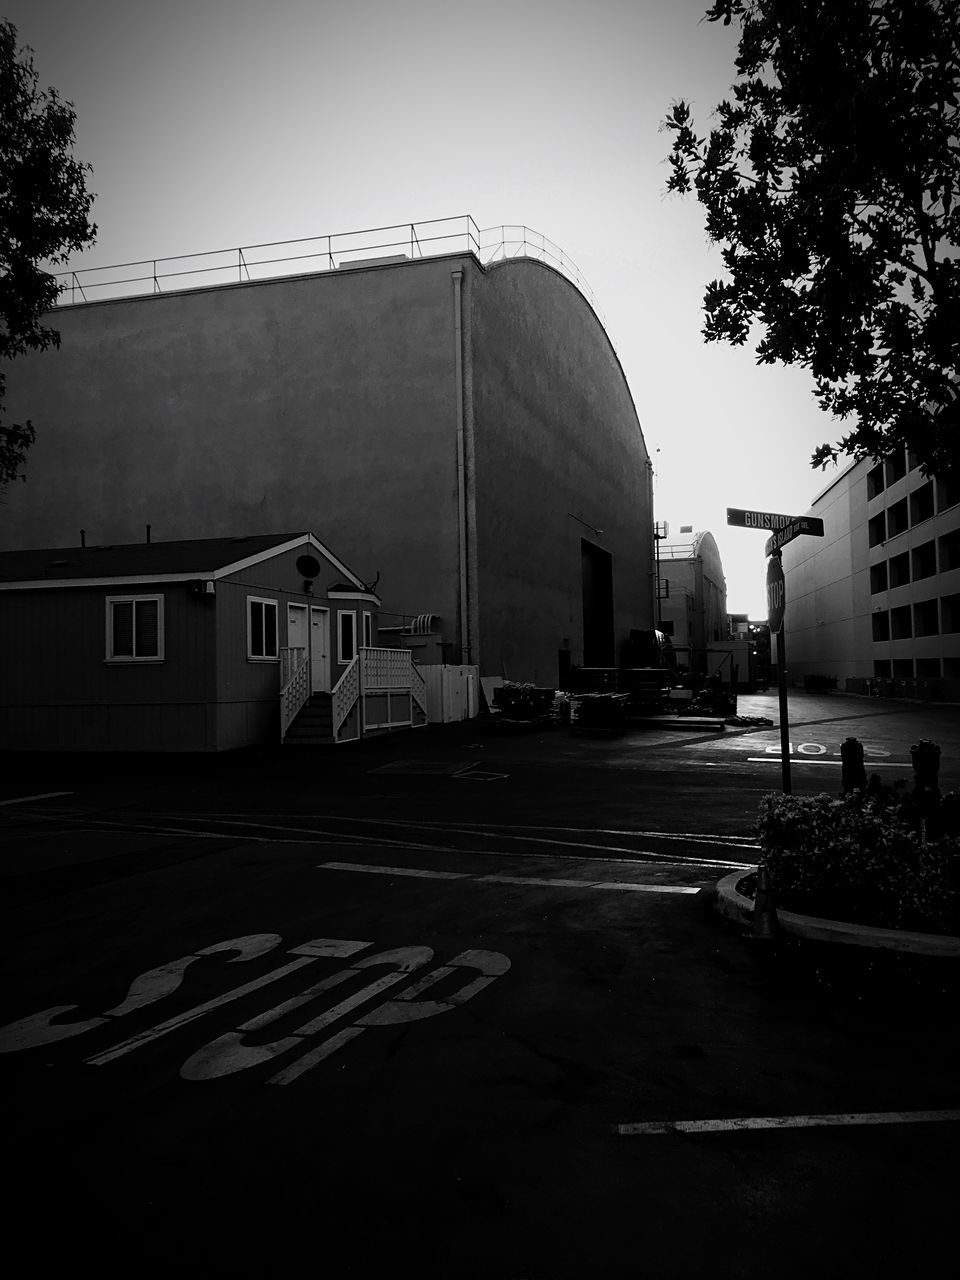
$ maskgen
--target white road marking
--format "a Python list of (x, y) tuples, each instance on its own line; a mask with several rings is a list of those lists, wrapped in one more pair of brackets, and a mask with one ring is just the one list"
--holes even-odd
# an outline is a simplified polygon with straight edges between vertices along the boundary
[[(718, 844), (751, 849), (759, 848), (758, 844), (743, 836), (714, 833), (669, 832), (654, 830), (588, 828), (565, 826), (549, 826), (541, 824), (482, 824), (461, 822), (450, 830), (469, 831), (492, 831), (499, 836), (504, 832), (528, 830), (553, 832), (557, 831), (587, 835), (633, 836), (643, 839), (682, 840), (694, 843)], [(414, 825), (422, 827), (446, 827), (442, 820), (425, 820), (414, 822), (407, 820), (382, 820), (391, 825)], [(364, 819), (348, 817), (341, 820), (359, 822), (377, 822), (379, 819)]]
[[(300, 1045), (305, 1038), (316, 1033), (391, 986), (407, 980), (409, 973), (433, 960), (431, 947), (407, 947), (377, 954), (354, 966), (343, 969), (298, 995), (241, 1024), (237, 1030), (217, 1037), (188, 1058), (180, 1070), (181, 1078), (195, 1081), (219, 1078), (271, 1060)], [(361, 973), (364, 968), (381, 964), (393, 964), (394, 971), (378, 978), (322, 1014), (299, 1027), (292, 1034), (273, 1042), (255, 1045), (245, 1043), (246, 1033), (260, 1030), (329, 989)]]
[[(788, 758), (792, 765), (813, 765), (842, 767), (842, 761), (838, 760), (818, 758), (810, 758), (804, 759), (792, 756)], [(870, 760), (864, 764), (868, 771), (883, 767), (904, 770), (913, 768), (910, 764), (901, 764)], [(777, 756), (754, 757), (748, 757), (746, 762), (764, 763), (778, 765), (782, 762), (778, 754)]]
[(943, 1110), (795, 1115), (683, 1121), (652, 1121), (617, 1125), (614, 1130), (621, 1136), (633, 1136), (672, 1133), (699, 1133), (791, 1128), (948, 1122), (960, 1121), (960, 1110)]
[(184, 1026), (209, 1012), (278, 980), (324, 956), (344, 958), (370, 946), (369, 942), (335, 939), (319, 939), (290, 949), (290, 953), (302, 957), (252, 981), (225, 993), (134, 1036), (105, 1052), (92, 1056), (86, 1060), (89, 1064), (102, 1065)]
[[(554, 847), (586, 849), (611, 853), (628, 853), (647, 861), (662, 861), (673, 864), (687, 864), (696, 866), (725, 867), (736, 869), (751, 869), (755, 864), (716, 859), (711, 859), (670, 855), (651, 850), (642, 850), (593, 842), (558, 840), (548, 837), (515, 835), (499, 830), (493, 833), (498, 839), (537, 844), (548, 844)], [(452, 834), (484, 834), (484, 828), (476, 825), (445, 826), (436, 829)], [(382, 825), (418, 828), (428, 826), (412, 820), (392, 820), (383, 820)], [(375, 825), (381, 822), (377, 819), (341, 819), (345, 821), (364, 822)], [(487, 853), (500, 852), (489, 850), (452, 850), (456, 852)], [(401, 843), (387, 839), (380, 842), (404, 847)], [(537, 830), (561, 830), (564, 828), (525, 828)], [(660, 833), (645, 833), (649, 837), (660, 838)], [(440, 848), (440, 846), (419, 845), (420, 848)], [(643, 833), (625, 832), (630, 835)], [(580, 828), (569, 828), (576, 831)]]
[(71, 791), (57, 791), (59, 792), (45, 793), (21, 797), (0, 801), (0, 806), (6, 806), (59, 797), (76, 794)]
[(0, 1053), (17, 1051), (70, 1038), (107, 1023), (110, 1018), (121, 1017), (170, 995), (182, 984), (186, 968), (201, 957), (229, 951), (239, 952), (228, 963), (245, 962), (259, 957), (279, 945), (281, 938), (278, 934), (259, 934), (230, 939), (142, 973), (132, 981), (124, 1001), (94, 1018), (54, 1024), (53, 1019), (78, 1007), (74, 1005), (55, 1006), (0, 1028)]
[(540, 878), (492, 874), (460, 873), (412, 868), (331, 861), (318, 865), (318, 869), (448, 880), (458, 879), (482, 883), (502, 883), (526, 886), (590, 889), (612, 889), (620, 891), (674, 894), (696, 894), (700, 892), (700, 887), (638, 884), (627, 882), (590, 881), (559, 878)]
[[(193, 1081), (215, 1079), (261, 1065), (304, 1045), (304, 1041), (331, 1026), (398, 983), (407, 983), (412, 972), (432, 962), (434, 951), (428, 946), (407, 946), (375, 954), (331, 976), (298, 995), (241, 1024), (237, 1030), (215, 1038), (192, 1055), (181, 1067), (181, 1077)], [(370, 1027), (394, 1025), (428, 1018), (452, 1010), (473, 997), (510, 968), (510, 960), (500, 952), (469, 950), (461, 953), (448, 964), (423, 975), (399, 995), (357, 1018), (355, 1022), (304, 1053), (267, 1082), (282, 1085), (290, 1083)], [(268, 1043), (247, 1043), (247, 1033), (259, 1031), (347, 979), (362, 977), (364, 970), (385, 966), (391, 969), (281, 1039)], [(442, 1000), (418, 1000), (422, 992), (455, 973), (460, 968), (479, 970), (479, 974)]]

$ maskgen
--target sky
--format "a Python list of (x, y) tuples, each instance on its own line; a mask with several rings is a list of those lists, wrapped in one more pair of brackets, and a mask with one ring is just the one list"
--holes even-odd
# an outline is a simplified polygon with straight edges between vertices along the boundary
[(688, 542), (683, 525), (714, 533), (723, 561), (730, 611), (765, 617), (764, 532), (726, 526), (727, 506), (799, 515), (834, 476), (809, 467), (813, 449), (843, 432), (818, 406), (806, 371), (758, 364), (751, 349), (704, 343), (701, 333), (703, 287), (722, 272), (718, 248), (709, 243), (698, 201), (666, 194), (670, 140), (661, 123), (677, 98), (689, 100), (701, 135), (733, 81), (737, 28), (702, 22), (705, 0), (268, 0), (0, 0), (0, 10), (32, 49), (42, 88), (53, 86), (77, 108), (75, 158), (91, 165), (97, 243), (69, 265), (91, 267), (469, 214), (480, 227), (519, 223), (545, 235), (575, 261), (591, 290), (626, 375), (655, 469), (655, 517), (669, 524), (668, 542)]

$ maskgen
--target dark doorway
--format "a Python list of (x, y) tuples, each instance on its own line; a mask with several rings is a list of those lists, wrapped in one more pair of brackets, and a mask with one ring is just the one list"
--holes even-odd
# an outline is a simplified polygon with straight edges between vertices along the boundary
[(583, 634), (584, 638), (583, 663), (584, 667), (613, 667), (615, 663), (614, 621), (612, 571), (612, 557), (609, 552), (581, 538), (582, 581), (583, 585)]

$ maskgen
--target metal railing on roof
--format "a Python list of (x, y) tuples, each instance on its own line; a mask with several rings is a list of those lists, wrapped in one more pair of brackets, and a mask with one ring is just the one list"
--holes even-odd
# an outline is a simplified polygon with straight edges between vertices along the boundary
[(58, 306), (178, 290), (266, 279), (470, 251), (485, 265), (512, 258), (531, 258), (551, 265), (576, 286), (600, 317), (594, 294), (576, 264), (560, 247), (540, 233), (521, 225), (505, 224), (480, 230), (470, 215), (339, 233), (54, 273), (60, 285)]

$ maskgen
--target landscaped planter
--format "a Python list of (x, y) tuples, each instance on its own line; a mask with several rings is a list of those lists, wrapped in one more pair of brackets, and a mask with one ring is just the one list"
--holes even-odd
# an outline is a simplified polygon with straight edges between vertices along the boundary
[[(858, 925), (826, 918), (814, 917), (778, 909), (776, 915), (778, 928), (786, 935), (814, 941), (930, 956), (938, 956), (960, 960), (960, 937), (949, 935)], [(715, 906), (720, 915), (740, 925), (752, 929), (754, 915), (754, 899), (751, 887), (746, 883), (754, 874), (737, 871), (721, 880), (715, 890)]]
[[(874, 782), (864, 790), (840, 797), (823, 794), (804, 797), (770, 794), (762, 801), (757, 829), (761, 850), (761, 864), (768, 876), (780, 929), (785, 933), (817, 941), (960, 958), (960, 842), (954, 834), (957, 818), (956, 797), (915, 789), (909, 793), (900, 785), (887, 789)], [(715, 902), (720, 913), (743, 924), (753, 924), (755, 873), (738, 872), (719, 883)]]

